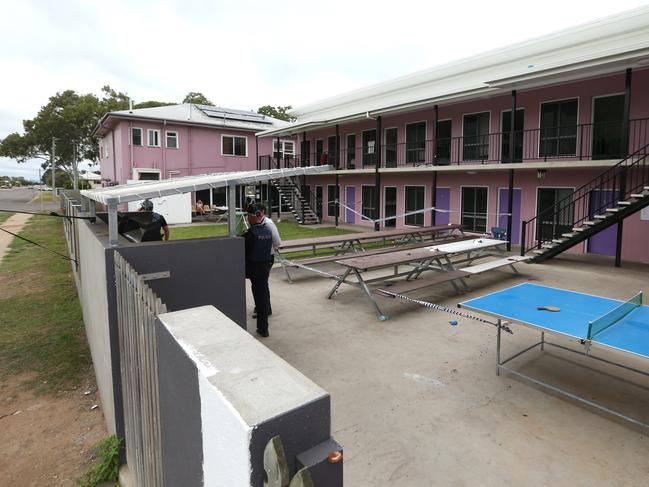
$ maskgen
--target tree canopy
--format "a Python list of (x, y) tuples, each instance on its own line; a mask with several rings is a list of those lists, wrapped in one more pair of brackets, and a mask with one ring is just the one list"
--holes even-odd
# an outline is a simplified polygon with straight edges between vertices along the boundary
[(189, 92), (185, 97), (181, 103), (189, 103), (214, 106), (214, 103), (205, 97), (202, 93), (198, 92)]
[(296, 120), (296, 118), (291, 116), (287, 113), (292, 107), (291, 105), (285, 106), (278, 106), (266, 105), (258, 108), (258, 113), (267, 115), (277, 119), (292, 122)]

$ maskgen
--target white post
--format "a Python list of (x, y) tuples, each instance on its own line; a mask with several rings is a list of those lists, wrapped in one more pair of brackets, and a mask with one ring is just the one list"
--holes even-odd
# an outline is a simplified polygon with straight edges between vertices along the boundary
[(56, 140), (53, 136), (52, 140), (51, 157), (52, 182), (51, 187), (52, 185), (53, 195), (56, 187), (55, 169), (56, 171), (55, 158), (55, 149), (56, 151), (55, 140)]
[(118, 232), (117, 204), (117, 202), (111, 200), (108, 204), (108, 215), (109, 237), (109, 244), (114, 247), (119, 245)]
[(228, 233), (230, 237), (236, 236), (236, 185), (232, 184), (227, 186), (228, 209)]
[(39, 184), (40, 190), (40, 200), (41, 212), (45, 211), (44, 210), (43, 203), (43, 182), (41, 173), (41, 169), (39, 169), (39, 178), (40, 186)]

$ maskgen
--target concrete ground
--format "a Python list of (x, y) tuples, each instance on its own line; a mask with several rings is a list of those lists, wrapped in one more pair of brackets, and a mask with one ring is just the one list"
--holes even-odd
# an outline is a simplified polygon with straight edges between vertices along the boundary
[[(331, 301), (325, 297), (333, 282), (302, 271), (295, 271), (296, 283), (288, 284), (280, 268), (270, 273), (273, 313), (266, 345), (330, 393), (332, 404), (332, 435), (345, 449), (345, 485), (356, 487), (382, 486), (417, 487), (440, 486), (649, 486), (649, 436), (637, 428), (509, 376), (495, 376), (496, 329), (492, 326), (386, 298), (378, 298), (391, 320), (379, 323), (371, 306), (358, 288), (344, 285)], [(649, 293), (649, 265), (629, 265), (615, 269), (609, 259), (567, 255), (544, 264), (519, 264), (522, 275), (516, 277), (509, 271), (492, 271), (469, 281), (473, 291), (457, 297), (448, 284), (413, 296), (453, 307), (459, 302), (526, 281), (530, 281), (624, 300), (641, 289)], [(530, 374), (649, 423), (649, 379), (643, 376), (547, 347), (545, 353), (536, 350), (510, 364)], [(504, 335), (505, 354), (532, 344), (540, 336), (528, 329), (514, 325), (514, 335)], [(649, 364), (614, 353), (597, 350), (599, 356), (616, 359), (649, 372)], [(555, 338), (560, 343), (580, 347), (577, 343)], [(254, 333), (255, 321), (249, 318), (248, 329)], [(252, 312), (252, 297), (248, 288), (248, 309)], [(457, 319), (458, 326), (448, 324)]]

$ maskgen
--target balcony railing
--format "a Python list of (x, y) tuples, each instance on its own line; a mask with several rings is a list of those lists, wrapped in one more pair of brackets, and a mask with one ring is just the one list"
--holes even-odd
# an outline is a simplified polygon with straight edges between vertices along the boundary
[[(621, 159), (632, 153), (649, 142), (649, 118), (629, 120), (628, 145), (624, 147), (625, 138), (623, 122), (606, 122), (513, 131), (513, 159), (510, 155), (512, 132), (500, 132), (487, 134), (390, 143), (384, 143), (380, 146), (372, 145), (352, 147), (343, 147), (338, 151), (329, 151), (299, 155), (272, 155), (262, 156), (259, 161), (273, 159), (272, 167), (276, 167), (279, 159), (279, 167), (308, 166), (330, 164), (341, 169), (364, 169), (375, 168), (379, 160), (382, 168), (414, 167), (425, 165), (443, 165), (488, 164), (536, 162), (551, 160), (590, 160)], [(262, 168), (271, 167), (271, 162), (261, 162)]]

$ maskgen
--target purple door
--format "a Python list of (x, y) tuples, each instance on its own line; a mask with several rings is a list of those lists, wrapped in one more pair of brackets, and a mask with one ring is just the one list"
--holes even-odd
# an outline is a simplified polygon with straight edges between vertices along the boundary
[[(617, 224), (601, 231), (589, 239), (588, 248), (588, 252), (603, 255), (614, 256), (616, 252), (617, 230)], [(590, 195), (589, 208), (589, 217), (592, 219), (595, 214), (600, 214), (604, 213), (605, 209), (613, 206), (613, 202), (615, 198), (615, 192), (611, 190), (593, 190)]]
[[(513, 195), (512, 228), (511, 243), (516, 244), (520, 243), (521, 209), (521, 189), (514, 189)], [(499, 188), (499, 207), (498, 226), (500, 227), (507, 228), (508, 216), (502, 213), (507, 213), (509, 188)]]
[(355, 223), (355, 215), (354, 211), (356, 210), (355, 205), (355, 186), (346, 186), (346, 199), (345, 204), (348, 208), (346, 210), (346, 217), (345, 219), (346, 223)]
[[(446, 210), (450, 209), (450, 188), (436, 188), (436, 200), (435, 205), (437, 209)], [(435, 215), (435, 221), (436, 225), (444, 224), (448, 224), (450, 221), (450, 214), (447, 212), (441, 212), (437, 211)]]

